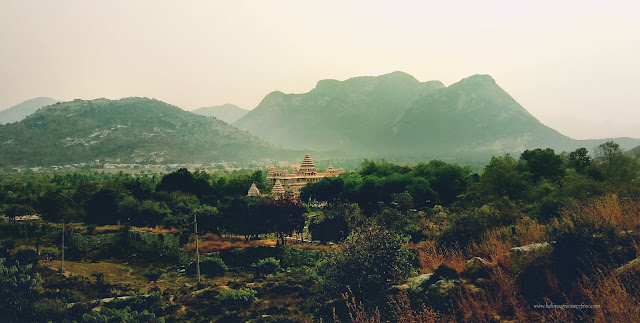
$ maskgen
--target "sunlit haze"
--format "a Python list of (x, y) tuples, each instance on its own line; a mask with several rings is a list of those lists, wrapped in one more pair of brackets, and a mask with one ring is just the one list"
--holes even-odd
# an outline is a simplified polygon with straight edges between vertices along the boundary
[(0, 7), (0, 110), (35, 97), (47, 96), (62, 100), (139, 96), (155, 98), (189, 110), (228, 102), (252, 110), (268, 92), (303, 93), (313, 88), (318, 80), (331, 78), (341, 80), (356, 76), (383, 74), (398, 70), (411, 74), (420, 81), (439, 80), (449, 85), (473, 74), (488, 74), (532, 114), (545, 124), (573, 138), (640, 137), (640, 26), (639, 1), (255, 1), (44, 1), (2, 0)]

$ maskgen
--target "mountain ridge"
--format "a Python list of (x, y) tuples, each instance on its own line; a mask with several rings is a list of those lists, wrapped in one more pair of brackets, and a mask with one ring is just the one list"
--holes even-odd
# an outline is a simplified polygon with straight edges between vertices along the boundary
[[(489, 75), (483, 74), (472, 75), (448, 86), (439, 81), (421, 82), (409, 74), (398, 71), (378, 76), (360, 76), (341, 81), (328, 79), (318, 81), (310, 92), (286, 94), (280, 91), (274, 91), (265, 96), (258, 106), (233, 124), (238, 127), (286, 149), (335, 150), (371, 155), (406, 154), (480, 152), (491, 154), (513, 153), (533, 148), (549, 147), (562, 151), (602, 142), (602, 139), (590, 140), (577, 140), (564, 135), (542, 123), (522, 106)], [(640, 139), (612, 138), (623, 142), (622, 147), (629, 148), (640, 144)]]
[(173, 163), (177, 162), (202, 163), (227, 160), (242, 161), (276, 157), (285, 154), (280, 148), (268, 143), (215, 118), (196, 115), (158, 100), (134, 97), (117, 100), (102, 99), (88, 100), (76, 100), (47, 106), (19, 122), (0, 126), (0, 166), (31, 166), (67, 164), (92, 162), (96, 160), (124, 163)]
[(215, 117), (229, 124), (231, 124), (239, 119), (248, 113), (250, 111), (245, 109), (241, 108), (234, 104), (226, 103), (227, 104), (205, 107), (200, 108), (190, 111), (190, 112), (201, 115)]
[(35, 97), (37, 98), (30, 99), (18, 104), (3, 110), (0, 110), (0, 125), (5, 124), (16, 122), (21, 120), (32, 114), (41, 108), (59, 102), (58, 100), (48, 97)]

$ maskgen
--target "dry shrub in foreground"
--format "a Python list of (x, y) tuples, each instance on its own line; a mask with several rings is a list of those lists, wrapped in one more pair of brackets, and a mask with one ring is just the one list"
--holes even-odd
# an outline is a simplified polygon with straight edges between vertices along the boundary
[(465, 255), (458, 249), (451, 249), (439, 246), (435, 241), (423, 241), (414, 246), (417, 250), (422, 272), (432, 272), (442, 264), (445, 264), (455, 269), (459, 274), (463, 272), (465, 267), (466, 259)]
[(518, 322), (528, 322), (532, 320), (531, 309), (527, 303), (519, 296), (519, 290), (514, 279), (498, 267), (490, 279), (493, 287), (491, 290), (487, 289), (484, 293), (467, 293), (460, 298), (457, 303), (460, 313), (464, 322), (481, 322), (494, 321), (511, 317)]
[(563, 216), (562, 221), (571, 224), (586, 221), (596, 224), (597, 228), (609, 225), (615, 226), (618, 231), (634, 230), (640, 227), (640, 202), (625, 198), (621, 199), (615, 194), (607, 194), (606, 196), (594, 199), (586, 203), (582, 203), (574, 202), (563, 210), (562, 214)]
[(592, 317), (593, 322), (640, 322), (640, 283), (638, 276), (640, 273), (637, 268), (623, 275), (609, 274), (600, 271), (592, 278), (585, 278), (580, 283), (578, 292), (584, 296), (586, 300), (585, 303), (591, 305), (600, 305), (600, 307), (592, 310)]
[[(433, 323), (442, 321), (440, 314), (427, 306), (422, 302), (418, 309), (414, 309), (406, 293), (402, 292), (396, 296), (390, 298), (389, 304), (392, 314), (391, 321), (403, 323)], [(341, 295), (346, 304), (348, 310), (351, 323), (377, 323), (382, 322), (381, 314), (378, 309), (371, 313), (366, 309), (362, 303), (357, 301), (349, 288), (347, 292)], [(334, 316), (334, 322), (339, 322), (339, 320)]]
[(469, 252), (471, 255), (485, 258), (491, 262), (499, 265), (505, 268), (507, 268), (509, 264), (509, 258), (508, 254), (513, 245), (507, 242), (508, 238), (501, 230), (492, 230), (486, 234), (480, 242), (473, 242), (468, 248)]

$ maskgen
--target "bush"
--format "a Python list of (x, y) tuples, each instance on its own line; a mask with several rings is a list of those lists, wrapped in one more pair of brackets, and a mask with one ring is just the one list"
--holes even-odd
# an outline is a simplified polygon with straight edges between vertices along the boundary
[(263, 259), (251, 265), (255, 272), (256, 276), (265, 276), (271, 274), (276, 274), (280, 269), (280, 261), (272, 257)]
[(223, 305), (248, 305), (256, 301), (257, 297), (255, 296), (257, 292), (255, 290), (248, 288), (242, 288), (237, 290), (233, 289), (229, 289), (222, 292), (218, 297), (220, 301)]
[(201, 261), (200, 266), (201, 272), (212, 277), (222, 275), (226, 272), (228, 268), (221, 258), (217, 257), (206, 257)]
[(39, 260), (37, 252), (34, 249), (30, 248), (21, 248), (16, 252), (15, 256), (15, 260), (18, 261), (21, 266), (25, 266), (30, 264), (34, 265), (38, 264)]
[(95, 272), (91, 273), (91, 276), (95, 277), (96, 281), (96, 284), (100, 285), (104, 284), (104, 273), (102, 272)]
[(143, 278), (144, 277), (150, 282), (155, 282), (161, 277), (164, 272), (162, 269), (151, 269), (143, 273)]

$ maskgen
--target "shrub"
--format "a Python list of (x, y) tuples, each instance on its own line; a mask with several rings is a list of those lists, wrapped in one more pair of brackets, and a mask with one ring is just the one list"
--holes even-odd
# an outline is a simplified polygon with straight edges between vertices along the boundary
[(200, 264), (200, 268), (202, 273), (213, 277), (216, 276), (222, 275), (226, 272), (228, 268), (221, 258), (217, 257), (207, 257), (202, 260)]
[(21, 248), (16, 252), (15, 256), (15, 260), (17, 260), (21, 266), (25, 266), (30, 264), (34, 265), (38, 264), (39, 261), (37, 251), (31, 248)]
[(223, 305), (248, 305), (256, 301), (257, 297), (255, 296), (257, 292), (255, 290), (248, 288), (242, 288), (240, 289), (229, 289), (222, 292), (218, 297), (220, 301)]
[(151, 269), (143, 273), (143, 278), (144, 277), (150, 282), (155, 282), (161, 277), (164, 272), (162, 269)]
[(251, 265), (255, 272), (256, 276), (265, 276), (271, 274), (276, 274), (280, 269), (280, 261), (272, 257), (269, 258), (265, 258)]
[(104, 273), (102, 272), (95, 272), (91, 273), (91, 276), (95, 277), (96, 281), (96, 284), (101, 285), (104, 283)]

